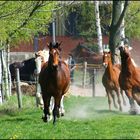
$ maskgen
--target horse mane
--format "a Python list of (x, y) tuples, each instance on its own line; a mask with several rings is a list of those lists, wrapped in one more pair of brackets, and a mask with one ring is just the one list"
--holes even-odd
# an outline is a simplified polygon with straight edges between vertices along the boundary
[(124, 56), (122, 56), (121, 60), (122, 58), (122, 63), (124, 63), (124, 65), (122, 65), (122, 69), (121, 69), (124, 74), (128, 75), (132, 75), (135, 71), (135, 67), (131, 59), (130, 53), (129, 55), (126, 51), (125, 53), (127, 53), (124, 55), (127, 55), (127, 58), (124, 58)]

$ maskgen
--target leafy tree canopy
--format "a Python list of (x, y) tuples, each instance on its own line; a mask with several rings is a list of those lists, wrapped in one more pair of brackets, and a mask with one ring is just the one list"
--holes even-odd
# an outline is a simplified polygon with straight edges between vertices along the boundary
[(136, 38), (140, 37), (140, 2), (138, 1), (131, 1), (127, 10), (125, 20), (125, 24), (126, 30), (125, 28), (126, 34), (126, 36), (130, 38), (138, 37)]
[(56, 1), (52, 2), (54, 1), (0, 1), (0, 40), (4, 42), (8, 39), (9, 40), (14, 43), (20, 40), (28, 40), (34, 35), (38, 35), (39, 32), (44, 33), (48, 32), (48, 30), (47, 25), (51, 22), (52, 18), (52, 11), (50, 10), (57, 8), (57, 3)]

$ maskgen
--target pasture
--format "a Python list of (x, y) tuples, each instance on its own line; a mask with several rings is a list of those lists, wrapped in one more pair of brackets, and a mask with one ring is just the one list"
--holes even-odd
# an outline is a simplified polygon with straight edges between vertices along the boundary
[(107, 101), (107, 97), (86, 97), (74, 96), (70, 95), (65, 98), (64, 102), (66, 111), (65, 116), (60, 118), (56, 123), (56, 125), (53, 125), (52, 121), (48, 123), (44, 123), (42, 119), (41, 120), (42, 114), (42, 110), (35, 107), (35, 97), (24, 95), (23, 98), (23, 108), (18, 110), (17, 102), (17, 98), (14, 94), (7, 103), (6, 101), (0, 108), (0, 125), (1, 123), (0, 132), (0, 139), (39, 139), (43, 138), (48, 139), (103, 139), (136, 139), (140, 138), (139, 128), (140, 126), (140, 115), (131, 115), (127, 112), (121, 112), (113, 108), (113, 111), (109, 111)]

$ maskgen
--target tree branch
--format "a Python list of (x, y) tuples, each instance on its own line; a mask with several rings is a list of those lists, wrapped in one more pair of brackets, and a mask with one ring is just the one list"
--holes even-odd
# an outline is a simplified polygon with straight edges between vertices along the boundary
[(0, 4), (0, 7), (4, 6), (8, 1), (4, 1), (4, 2)]
[(125, 15), (127, 7), (128, 7), (128, 0), (125, 0), (124, 8), (117, 23), (116, 26), (117, 30), (119, 28)]
[(31, 20), (30, 19), (34, 14), (36, 10), (42, 6), (43, 2), (44, 1), (37, 1), (35, 6), (33, 8), (31, 12), (30, 12), (28, 17), (24, 20), (20, 26), (11, 33), (10, 32), (9, 37), (11, 37), (19, 30), (27, 24), (29, 24), (27, 23)]
[(24, 6), (27, 8), (22, 9), (21, 6), (15, 10), (11, 12), (10, 10), (10, 12), (3, 15), (0, 15), (0, 19), (8, 17), (12, 15), (20, 12), (21, 11), (23, 11), (29, 9), (32, 5), (32, 4), (28, 6)]

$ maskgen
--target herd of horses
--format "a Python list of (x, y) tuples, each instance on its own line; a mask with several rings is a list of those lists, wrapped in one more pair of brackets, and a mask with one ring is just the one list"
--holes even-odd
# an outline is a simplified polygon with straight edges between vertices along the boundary
[(120, 93), (122, 96), (124, 105), (127, 103), (125, 102), (123, 93), (124, 91), (129, 100), (130, 108), (130, 113), (132, 114), (136, 114), (137, 112), (136, 106), (134, 101), (136, 101), (137, 104), (140, 105), (140, 100), (139, 96), (140, 88), (140, 68), (137, 67), (131, 57), (130, 52), (127, 46), (121, 46), (119, 47), (121, 59), (121, 64), (115, 64), (113, 65), (111, 60), (111, 56), (110, 52), (104, 52), (103, 55), (103, 63), (106, 67), (105, 71), (103, 75), (102, 82), (105, 88), (107, 94), (109, 107), (110, 111), (111, 109), (111, 97), (113, 100), (115, 108), (116, 107), (117, 107), (113, 93), (113, 91), (115, 91), (117, 95), (118, 99), (118, 102), (120, 111), (122, 111), (121, 101), (120, 98)]
[[(43, 113), (44, 113), (42, 118), (44, 122), (48, 122), (52, 113), (53, 116), (53, 122), (55, 125), (56, 118), (64, 115), (64, 109), (63, 102), (64, 96), (67, 92), (70, 86), (70, 71), (67, 63), (62, 59), (61, 52), (61, 43), (54, 43), (50, 42), (47, 46), (49, 51), (40, 51), (35, 53), (35, 58), (32, 58), (19, 63), (17, 62), (10, 64), (11, 79), (14, 81), (15, 75), (15, 68), (19, 68), (20, 74), (20, 80), (34, 81), (35, 80), (34, 76), (35, 74), (39, 76), (39, 82), (41, 89), (41, 93), (43, 101)], [(122, 111), (121, 96), (124, 106), (126, 103), (124, 96), (124, 92), (129, 99), (130, 107), (130, 113), (137, 114), (137, 112), (134, 100), (139, 106), (140, 104), (139, 94), (140, 90), (140, 68), (136, 67), (133, 62), (131, 58), (130, 52), (126, 46), (119, 47), (121, 59), (121, 64), (112, 64), (111, 57), (111, 52), (103, 52), (103, 55), (88, 54), (90, 51), (86, 54), (91, 58), (89, 59), (85, 58), (90, 61), (94, 59), (95, 63), (101, 63), (105, 66), (105, 70), (102, 78), (102, 82), (107, 94), (109, 107), (109, 110), (111, 110), (111, 104), (112, 98), (115, 107), (117, 108), (119, 106), (119, 110)], [(117, 94), (118, 102), (118, 106), (115, 99)], [(73, 55), (79, 56), (82, 54), (76, 54)], [(115, 90), (116, 95), (113, 94)], [(50, 107), (52, 103), (53, 107)]]

